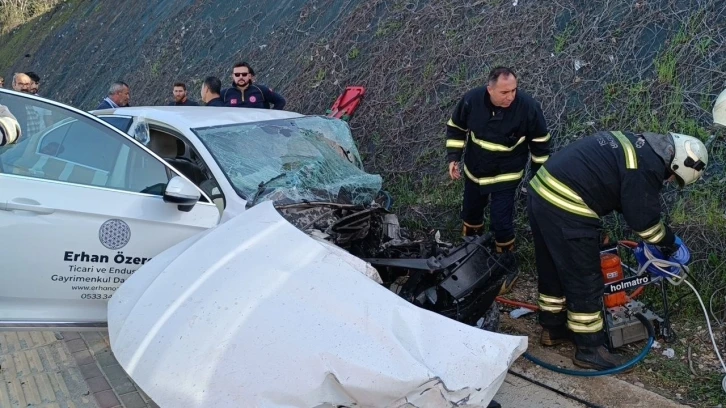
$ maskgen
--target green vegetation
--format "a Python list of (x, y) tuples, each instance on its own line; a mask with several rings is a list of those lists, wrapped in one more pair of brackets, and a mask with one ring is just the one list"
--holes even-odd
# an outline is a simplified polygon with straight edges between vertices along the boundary
[(554, 50), (555, 54), (559, 54), (563, 52), (571, 38), (571, 37), (575, 31), (575, 27), (569, 23), (563, 31), (555, 36), (554, 41)]
[(12, 30), (18, 26), (31, 20), (32, 19), (49, 11), (62, 0), (0, 0), (0, 34), (4, 34)]

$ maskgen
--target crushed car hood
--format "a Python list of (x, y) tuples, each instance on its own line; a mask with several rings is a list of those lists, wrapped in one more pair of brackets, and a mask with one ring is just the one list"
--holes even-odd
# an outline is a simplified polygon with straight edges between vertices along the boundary
[(499, 389), (511, 364), (527, 349), (526, 337), (503, 335), (475, 328), (414, 306), (380, 285), (365, 262), (331, 245), (315, 240), (288, 223), (269, 202), (262, 203), (225, 223), (176, 245), (153, 259), (122, 284), (109, 303), (108, 318), (112, 350), (125, 371), (160, 407), (415, 407), (486, 406)]

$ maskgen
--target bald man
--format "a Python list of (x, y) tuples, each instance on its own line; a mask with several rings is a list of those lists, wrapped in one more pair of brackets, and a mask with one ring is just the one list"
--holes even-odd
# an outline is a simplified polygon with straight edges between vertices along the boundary
[[(44, 119), (32, 105), (27, 104), (24, 112), (15, 110), (16, 115), (26, 135), (33, 135), (43, 131), (46, 127)], [(29, 75), (22, 73), (15, 73), (13, 77), (12, 87), (15, 91), (28, 94), (32, 94), (31, 90), (33, 82)]]
[(16, 91), (31, 94), (32, 80), (27, 74), (23, 73), (15, 73), (13, 77), (12, 88)]

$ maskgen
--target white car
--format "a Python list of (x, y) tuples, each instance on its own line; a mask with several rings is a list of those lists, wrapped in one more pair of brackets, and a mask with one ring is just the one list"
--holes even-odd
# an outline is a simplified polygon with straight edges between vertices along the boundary
[[(384, 278), (369, 274), (411, 302), (469, 324), (475, 324), (494, 301), (494, 283), (483, 285), (490, 275), (480, 271), (465, 277), (450, 268), (444, 275), (427, 273), (422, 280), (401, 281), (413, 270), (437, 269), (441, 272), (475, 252), (478, 244), (453, 249), (437, 240), (409, 240), (401, 233), (396, 216), (387, 212), (391, 200), (382, 189), (382, 177), (365, 172), (347, 122), (336, 119), (275, 110), (198, 107), (131, 107), (87, 113), (47, 99), (0, 89), (0, 104), (8, 106), (20, 122), (24, 133), (17, 144), (0, 148), (0, 255), (5, 273), (0, 274), (0, 329), (94, 329), (106, 327), (107, 301), (127, 278), (161, 252), (198, 233), (229, 220), (263, 201), (274, 201), (276, 208), (295, 226), (314, 237), (327, 240), (374, 264)], [(435, 265), (427, 258), (438, 257)], [(458, 250), (458, 256), (445, 258)]]
[[(295, 113), (276, 111), (218, 109), (214, 111), (202, 109), (157, 108), (131, 109), (129, 113), (142, 116), (151, 113), (163, 121), (151, 128), (151, 139), (148, 147), (93, 115), (53, 101), (7, 90), (0, 90), (0, 104), (7, 106), (20, 122), (23, 133), (18, 143), (0, 148), (0, 258), (4, 270), (0, 277), (0, 329), (92, 329), (106, 326), (107, 301), (118, 287), (136, 270), (162, 251), (201, 231), (211, 228), (243, 211), (247, 200), (229, 192), (236, 191), (203, 144), (188, 129), (241, 124), (248, 122), (301, 117)], [(198, 186), (168, 162), (191, 156), (209, 164), (206, 182)], [(146, 129), (136, 116), (134, 125), (139, 129)], [(185, 155), (178, 155), (182, 140), (185, 144)], [(165, 127), (164, 122), (177, 123), (177, 128)]]
[(161, 406), (424, 406), (449, 407), (467, 399), (473, 405), (490, 402), (514, 359), (526, 350), (526, 338), (500, 335), (473, 327), (491, 307), (503, 279), (503, 263), (486, 250), (492, 237), (480, 237), (455, 247), (434, 237), (411, 240), (402, 232), (378, 175), (366, 173), (346, 123), (337, 119), (271, 110), (199, 107), (134, 107), (88, 113), (42, 98), (0, 89), (0, 104), (8, 107), (22, 127), (20, 142), (0, 149), (0, 330), (98, 330), (108, 327), (114, 354), (127, 373)]

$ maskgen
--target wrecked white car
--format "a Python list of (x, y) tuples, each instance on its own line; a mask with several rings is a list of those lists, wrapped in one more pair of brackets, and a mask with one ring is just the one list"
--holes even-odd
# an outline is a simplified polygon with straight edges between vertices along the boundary
[[(491, 254), (488, 236), (453, 247), (432, 237), (413, 241), (399, 226), (379, 176), (365, 172), (346, 123), (339, 120), (280, 111), (197, 107), (139, 107), (89, 113), (37, 97), (0, 89), (0, 101), (16, 115), (24, 133), (17, 144), (0, 148), (0, 227), (7, 239), (0, 248), (5, 267), (0, 277), (0, 329), (95, 330), (109, 325), (114, 353), (131, 376), (160, 406), (310, 406), (324, 405), (393, 406), (409, 399), (416, 406), (428, 406), (425, 398), (480, 404), (495, 394), (511, 361), (524, 351), (525, 341), (472, 328), (489, 311), (503, 279), (501, 264)], [(210, 386), (226, 390), (231, 400), (210, 401)], [(175, 365), (195, 377), (167, 376)]]

